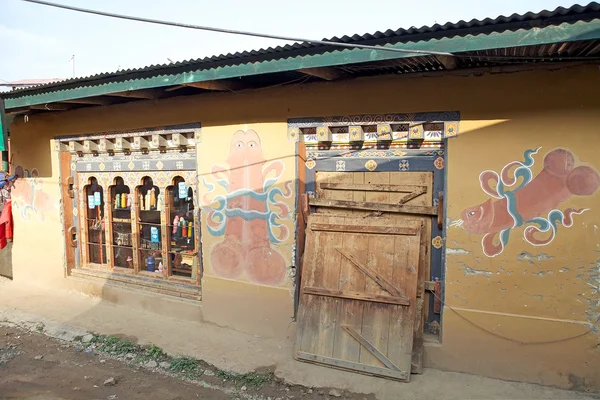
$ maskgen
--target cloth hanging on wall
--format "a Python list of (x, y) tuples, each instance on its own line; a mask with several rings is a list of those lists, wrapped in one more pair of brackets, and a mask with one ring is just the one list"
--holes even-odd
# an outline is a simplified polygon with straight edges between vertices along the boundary
[(0, 250), (7, 246), (7, 240), (13, 241), (13, 227), (12, 206), (12, 202), (8, 201), (5, 205), (0, 216)]

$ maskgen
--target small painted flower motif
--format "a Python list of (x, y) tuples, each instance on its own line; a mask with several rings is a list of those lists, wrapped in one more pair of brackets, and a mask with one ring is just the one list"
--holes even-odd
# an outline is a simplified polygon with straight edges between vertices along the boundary
[(132, 170), (135, 168), (135, 165), (133, 161), (130, 161), (128, 165), (128, 167), (131, 171)]
[(308, 159), (306, 162), (306, 167), (309, 169), (313, 169), (316, 165), (316, 164), (315, 160), (311, 159)]
[(288, 139), (291, 141), (298, 141), (299, 135), (298, 129), (294, 128), (288, 131)]
[(336, 171), (345, 171), (346, 169), (345, 161), (341, 160), (340, 160), (336, 162)]
[(457, 125), (454, 121), (454, 123), (446, 123), (445, 129), (446, 131), (446, 137), (455, 137), (457, 134)]
[(377, 167), (377, 163), (373, 160), (370, 160), (365, 163), (365, 168), (370, 171), (374, 171)]
[(443, 157), (438, 157), (434, 162), (434, 166), (438, 169), (440, 170), (444, 168), (444, 161)]
[(306, 193), (309, 198), (315, 198), (315, 193), (311, 191), (307, 191)]
[(76, 217), (78, 214), (78, 209), (77, 207), (73, 207), (72, 213), (74, 214), (72, 215)]
[(100, 163), (99, 166), (100, 171), (104, 171), (105, 169), (105, 165), (104, 163)]
[(436, 237), (432, 239), (432, 244), (436, 249), (440, 249), (443, 245), (443, 240), (440, 236), (436, 236)]
[(76, 163), (71, 163), (71, 170), (74, 171), (76, 170)]
[(156, 164), (156, 167), (158, 170), (162, 170), (163, 166), (164, 166), (162, 162), (162, 161), (159, 160)]
[(401, 160), (399, 163), (399, 167), (400, 171), (408, 171), (409, 169), (409, 161), (407, 160)]

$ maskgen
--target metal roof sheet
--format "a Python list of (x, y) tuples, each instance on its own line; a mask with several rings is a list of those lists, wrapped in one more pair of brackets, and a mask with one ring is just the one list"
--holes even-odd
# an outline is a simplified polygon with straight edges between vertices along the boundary
[[(482, 20), (460, 21), (455, 23), (435, 24), (431, 26), (413, 27), (407, 29), (387, 30), (383, 32), (367, 33), (359, 35), (325, 38), (324, 41), (367, 44), (393, 44), (496, 32), (515, 31), (519, 29), (549, 26), (567, 22), (586, 21), (600, 19), (600, 3), (592, 2), (584, 6), (576, 4), (568, 8), (559, 7), (552, 11), (544, 10), (537, 13), (513, 14), (509, 16), (499, 16), (495, 19), (487, 18)], [(97, 81), (110, 81), (114, 79), (134, 79), (217, 67), (243, 64), (253, 62), (282, 59), (304, 55), (321, 54), (340, 49), (333, 46), (303, 42), (268, 48), (212, 56), (166, 64), (160, 64), (143, 67), (96, 74), (84, 77), (74, 78), (15, 90), (1, 95), (5, 98), (12, 98), (37, 92), (56, 91), (68, 88), (84, 87)]]

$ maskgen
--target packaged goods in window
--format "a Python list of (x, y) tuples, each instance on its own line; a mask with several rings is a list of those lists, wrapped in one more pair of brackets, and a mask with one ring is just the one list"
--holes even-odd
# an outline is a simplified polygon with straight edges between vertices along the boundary
[(119, 246), (130, 246), (131, 244), (131, 233), (117, 232), (115, 232), (116, 238), (116, 244)]

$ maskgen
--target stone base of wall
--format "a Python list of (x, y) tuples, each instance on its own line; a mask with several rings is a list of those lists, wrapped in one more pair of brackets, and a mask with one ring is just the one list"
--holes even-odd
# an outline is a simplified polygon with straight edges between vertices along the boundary
[(12, 242), (9, 242), (5, 248), (0, 251), (0, 276), (11, 278), (13, 277), (12, 266)]

